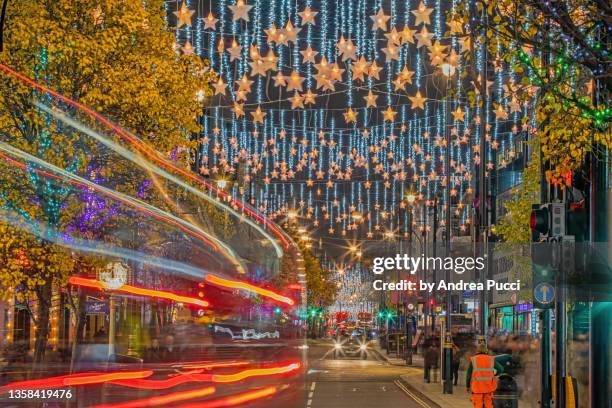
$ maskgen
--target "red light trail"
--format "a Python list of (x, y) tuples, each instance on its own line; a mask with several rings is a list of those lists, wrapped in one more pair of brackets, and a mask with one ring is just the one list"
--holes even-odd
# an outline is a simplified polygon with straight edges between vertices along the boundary
[(256, 400), (268, 397), (276, 393), (278, 388), (272, 386), (257, 390), (234, 395), (214, 400), (180, 405), (174, 408), (215, 408), (228, 407), (240, 405)]
[(266, 368), (250, 369), (233, 374), (217, 374), (212, 376), (212, 381), (216, 383), (227, 383), (240, 381), (252, 377), (286, 374), (296, 370), (300, 368), (300, 363), (295, 362), (286, 366)]
[(112, 381), (113, 384), (131, 388), (154, 390), (159, 390), (171, 388), (184, 383), (195, 382), (231, 383), (241, 381), (248, 378), (266, 376), (271, 376), (291, 373), (299, 369), (301, 365), (297, 362), (282, 366), (249, 369), (230, 374), (203, 374), (188, 372), (162, 380), (136, 379), (124, 379)]
[(69, 277), (69, 283), (73, 285), (92, 288), (100, 290), (109, 289), (114, 291), (123, 292), (139, 296), (152, 297), (160, 298), (207, 308), (210, 304), (206, 301), (201, 299), (178, 295), (170, 292), (142, 288), (129, 285), (123, 285), (117, 289), (111, 288), (105, 283), (97, 280), (78, 277)]
[(216, 390), (214, 387), (207, 387), (205, 388), (174, 393), (143, 399), (130, 401), (121, 403), (97, 405), (91, 408), (127, 408), (150, 407), (157, 407), (176, 402), (185, 400), (205, 397), (214, 394)]
[(270, 290), (264, 289), (248, 283), (240, 281), (226, 279), (213, 275), (208, 274), (204, 277), (206, 281), (214, 285), (224, 287), (235, 289), (242, 289), (247, 291), (256, 293), (264, 297), (272, 299), (292, 306), (296, 303), (294, 300)]
[(0, 387), (0, 394), (6, 393), (10, 390), (19, 389), (41, 389), (56, 388), (74, 385), (80, 385), (97, 384), (111, 381), (140, 379), (150, 377), (154, 372), (150, 370), (144, 370), (142, 371), (116, 372), (110, 373), (104, 373), (92, 372), (73, 374), (69, 375), (30, 380), (21, 381), (10, 383)]

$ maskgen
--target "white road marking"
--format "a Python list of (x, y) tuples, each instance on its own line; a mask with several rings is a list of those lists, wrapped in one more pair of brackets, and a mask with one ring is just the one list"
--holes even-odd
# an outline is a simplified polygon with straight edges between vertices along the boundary
[(316, 386), (316, 382), (313, 381), (311, 384), (307, 402), (307, 407), (309, 407), (312, 405), (312, 401), (314, 393), (314, 391)]

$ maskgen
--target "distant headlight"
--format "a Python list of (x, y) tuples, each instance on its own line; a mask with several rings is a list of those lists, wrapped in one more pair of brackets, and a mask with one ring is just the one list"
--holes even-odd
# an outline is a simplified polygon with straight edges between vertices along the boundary
[(334, 346), (334, 347), (336, 350), (340, 350), (342, 347), (343, 346), (339, 343), (335, 343)]
[(365, 344), (361, 344), (359, 348), (360, 348), (361, 351), (366, 351), (367, 349), (367, 345)]

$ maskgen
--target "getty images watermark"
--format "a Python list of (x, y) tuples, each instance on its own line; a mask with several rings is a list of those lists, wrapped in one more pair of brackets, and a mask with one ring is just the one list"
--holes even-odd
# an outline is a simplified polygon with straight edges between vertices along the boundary
[[(397, 272), (405, 274), (415, 275), (419, 271), (436, 271), (441, 272), (452, 271), (459, 276), (467, 272), (480, 271), (485, 268), (486, 259), (482, 257), (428, 257), (423, 255), (415, 257), (404, 254), (396, 254), (396, 257), (377, 257), (373, 259), (372, 272), (378, 276), (386, 272)], [(436, 282), (428, 282), (422, 279), (415, 281), (407, 279), (401, 279), (397, 281), (387, 282), (381, 279), (375, 279), (372, 284), (375, 290), (420, 291), (431, 292), (435, 290), (454, 291), (479, 291), (486, 290), (509, 291), (517, 291), (521, 289), (521, 281), (517, 280), (513, 282), (503, 282), (489, 279), (484, 282), (466, 280), (448, 281), (442, 279)]]

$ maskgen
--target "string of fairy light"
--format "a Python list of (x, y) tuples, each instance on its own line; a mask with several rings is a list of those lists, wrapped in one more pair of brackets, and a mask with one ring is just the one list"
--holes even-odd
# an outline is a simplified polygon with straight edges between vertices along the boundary
[[(211, 179), (227, 179), (233, 197), (247, 201), (279, 222), (294, 217), (331, 236), (372, 238), (389, 232), (408, 233), (408, 218), (404, 197), (408, 191), (415, 192), (422, 207), (447, 206), (442, 189), (451, 188), (456, 230), (466, 230), (471, 219), (476, 169), (479, 164), (490, 171), (499, 165), (494, 150), (512, 148), (517, 127), (524, 131), (523, 120), (533, 124), (533, 104), (522, 104), (518, 110), (505, 93), (508, 82), (518, 78), (507, 62), (486, 80), (493, 81), (486, 95), (475, 95), (485, 106), (470, 108), (467, 94), (476, 90), (470, 79), (465, 80), (464, 55), (469, 50), (466, 24), (455, 21), (458, 1), (446, 2), (438, 0), (411, 1), (349, 0), (294, 1), (284, 0), (188, 0), (167, 2), (169, 25), (177, 28), (177, 53), (195, 53), (207, 59), (220, 78), (213, 86), (214, 95), (203, 118), (200, 172)], [(487, 126), (487, 152), (479, 152), (480, 126)], [(475, 44), (477, 72), (482, 74), (484, 63), (480, 44)], [(444, 175), (445, 149), (450, 149), (452, 174)], [(432, 215), (424, 210), (425, 224)]]

